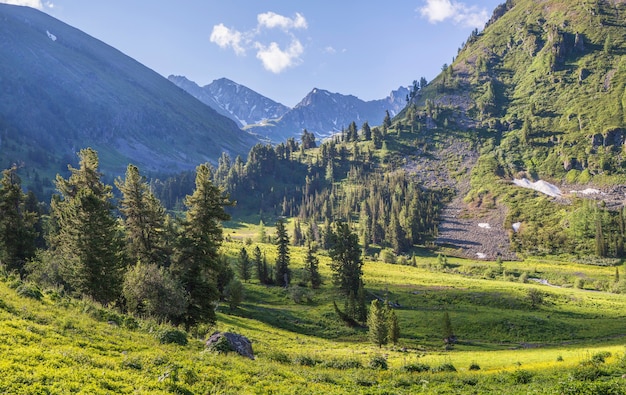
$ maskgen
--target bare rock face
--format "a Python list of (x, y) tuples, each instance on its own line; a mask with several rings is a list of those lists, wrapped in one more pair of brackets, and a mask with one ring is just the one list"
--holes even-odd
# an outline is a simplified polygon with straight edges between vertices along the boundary
[(222, 353), (226, 353), (230, 351), (234, 351), (243, 356), (255, 360), (251, 342), (246, 336), (228, 332), (215, 332), (210, 336), (205, 345), (209, 349)]

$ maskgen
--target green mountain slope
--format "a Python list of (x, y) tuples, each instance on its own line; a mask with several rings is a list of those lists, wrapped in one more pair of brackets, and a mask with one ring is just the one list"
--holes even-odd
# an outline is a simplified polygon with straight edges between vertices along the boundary
[[(494, 11), (494, 16), (482, 33), (472, 34), (450, 67), (443, 67), (444, 71), (417, 95), (414, 104), (425, 106), (428, 101), (454, 111), (452, 118), (462, 127), (487, 132), (487, 137), (493, 139), (500, 174), (511, 178), (523, 170), (536, 176), (562, 180), (570, 170), (569, 180), (586, 182), (592, 176), (625, 174), (626, 158), (623, 154), (626, 135), (626, 2), (622, 0), (598, 1), (543, 1), (509, 0)], [(576, 180), (583, 171), (583, 179)]]
[(68, 161), (73, 162), (78, 149), (91, 146), (99, 151), (103, 171), (112, 175), (121, 174), (130, 161), (146, 171), (171, 173), (193, 168), (199, 163), (207, 161), (216, 162), (222, 151), (243, 155), (256, 141), (248, 134), (243, 132), (230, 120), (218, 114), (158, 74), (111, 47), (43, 13), (31, 8), (0, 4), (0, 130), (0, 164), (4, 169), (14, 163), (52, 175), (65, 169)]

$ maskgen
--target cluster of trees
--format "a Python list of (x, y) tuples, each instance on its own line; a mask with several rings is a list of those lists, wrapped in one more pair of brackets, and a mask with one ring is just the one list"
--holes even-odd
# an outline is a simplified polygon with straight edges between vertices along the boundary
[(231, 218), (224, 209), (232, 204), (226, 194), (214, 184), (210, 168), (204, 164), (197, 166), (194, 191), (184, 199), (186, 210), (181, 218), (171, 218), (135, 166), (129, 165), (124, 179), (119, 178), (114, 182), (121, 194), (118, 204), (114, 203), (112, 186), (105, 184), (99, 171), (97, 153), (90, 148), (79, 151), (79, 168), (69, 167), (71, 174), (67, 179), (57, 175), (56, 184), (59, 194), (52, 197), (49, 216), (45, 217), (45, 237), (47, 248), (36, 254), (38, 228), (41, 218), (23, 193), (14, 169), (5, 171), (0, 190), (0, 258), (7, 269), (45, 285), (61, 286), (70, 293), (87, 296), (106, 305), (115, 304), (139, 314), (152, 316), (187, 326), (215, 320), (215, 305), (234, 276), (231, 268), (218, 252), (222, 239), (221, 221)]
[(394, 310), (390, 308), (388, 303), (375, 298), (371, 303), (370, 310), (367, 319), (369, 340), (380, 347), (389, 342), (396, 344), (399, 338), (400, 333), (400, 329), (397, 317)]

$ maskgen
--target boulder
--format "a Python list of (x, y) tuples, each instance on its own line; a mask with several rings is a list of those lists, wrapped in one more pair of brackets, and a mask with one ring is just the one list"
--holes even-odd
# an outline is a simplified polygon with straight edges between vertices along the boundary
[(229, 351), (234, 351), (243, 356), (251, 359), (255, 359), (251, 342), (246, 336), (228, 332), (214, 332), (206, 342), (205, 346), (209, 349), (216, 350), (214, 351), (225, 353)]

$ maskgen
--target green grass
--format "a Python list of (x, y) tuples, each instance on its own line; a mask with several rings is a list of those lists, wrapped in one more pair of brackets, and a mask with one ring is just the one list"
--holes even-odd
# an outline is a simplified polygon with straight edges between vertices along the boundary
[[(234, 311), (220, 304), (216, 328), (196, 327), (188, 334), (188, 345), (160, 344), (159, 335), (167, 326), (122, 315), (88, 301), (68, 299), (54, 290), (45, 290), (41, 299), (17, 296), (19, 282), (10, 277), (0, 281), (0, 393), (83, 394), (134, 393), (138, 394), (263, 393), (343, 394), (348, 393), (495, 393), (506, 389), (506, 393), (576, 393), (586, 388), (598, 392), (608, 386), (626, 390), (620, 377), (625, 367), (623, 329), (626, 325), (626, 295), (566, 287), (551, 287), (533, 283), (520, 283), (513, 273), (527, 272), (546, 278), (582, 276), (611, 282), (612, 268), (575, 264), (562, 260), (543, 259), (502, 263), (509, 277), (500, 275), (497, 263), (448, 258), (449, 268), (436, 270), (436, 257), (417, 257), (417, 268), (366, 260), (364, 267), (367, 297), (382, 296), (400, 304), (396, 309), (401, 329), (400, 343), (379, 348), (368, 342), (366, 328), (349, 328), (338, 320), (331, 304), (335, 300), (342, 308), (343, 298), (332, 288), (328, 257), (320, 254), (320, 268), (326, 284), (313, 292), (311, 302), (294, 303), (289, 290), (261, 285), (254, 279), (244, 285), (247, 299)], [(240, 333), (252, 340), (256, 357), (254, 361), (235, 355), (219, 355), (204, 350), (202, 339), (216, 329)], [(224, 244), (224, 251), (234, 258), (254, 227), (240, 224), (225, 231), (234, 239)], [(442, 312), (447, 311), (460, 342), (451, 349), (445, 349), (441, 337)], [(296, 275), (302, 267), (304, 248), (291, 248), (292, 269)], [(532, 309), (528, 296), (529, 289), (541, 290), (544, 302)], [(387, 360), (388, 370), (369, 368), (371, 361), (382, 357)], [(272, 263), (276, 246), (258, 243)]]

